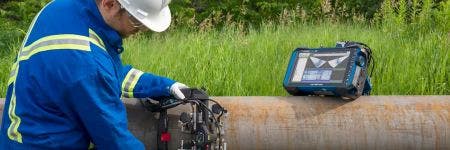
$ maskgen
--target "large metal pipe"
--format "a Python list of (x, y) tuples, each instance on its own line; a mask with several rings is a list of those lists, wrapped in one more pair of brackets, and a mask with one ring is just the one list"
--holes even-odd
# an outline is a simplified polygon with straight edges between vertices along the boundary
[[(231, 112), (225, 120), (226, 125), (225, 129), (227, 148), (231, 150), (242, 149), (365, 149), (450, 149), (450, 96), (372, 96), (368, 97), (361, 97), (354, 101), (346, 102), (339, 99), (324, 97), (213, 97)], [(148, 149), (155, 149), (157, 115), (146, 111), (136, 99), (124, 99), (127, 108), (130, 130), (145, 143)], [(172, 135), (172, 141), (169, 148), (175, 150), (180, 138), (186, 139), (190, 137), (180, 132), (176, 122), (181, 111), (189, 111), (188, 106), (180, 106), (169, 111), (170, 123), (169, 130)]]

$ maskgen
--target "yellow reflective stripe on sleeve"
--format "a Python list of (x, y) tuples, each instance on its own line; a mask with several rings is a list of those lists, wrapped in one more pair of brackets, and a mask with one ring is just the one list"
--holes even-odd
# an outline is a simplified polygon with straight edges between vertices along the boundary
[(121, 98), (133, 98), (133, 95), (132, 97), (133, 93), (131, 92), (126, 92), (122, 91), (122, 95)]
[(139, 78), (145, 73), (141, 71), (136, 69), (132, 68), (127, 74), (125, 78), (122, 83), (122, 97), (129, 98), (134, 98), (134, 96), (133, 92), (136, 85), (139, 79)]
[(91, 29), (89, 29), (89, 34), (90, 40), (91, 42), (104, 50), (106, 50), (104, 43), (100, 37)]

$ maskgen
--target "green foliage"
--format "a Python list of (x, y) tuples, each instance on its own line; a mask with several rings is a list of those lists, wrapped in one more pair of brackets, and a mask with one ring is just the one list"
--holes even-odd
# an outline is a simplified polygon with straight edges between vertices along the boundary
[(375, 13), (380, 9), (382, 2), (382, 0), (333, 0), (333, 7), (337, 14), (341, 14), (341, 16), (349, 18), (353, 15), (361, 15), (368, 19), (369, 19), (373, 18)]
[(2, 18), (6, 18), (11, 21), (18, 25), (20, 25), (20, 28), (23, 28), (29, 25), (27, 24), (33, 19), (35, 15), (48, 1), (48, 0), (42, 1), (44, 0), (38, 1), (40, 0), (34, 1), (30, 1), (21, 0), (17, 1), (13, 1), (1, 6), (0, 7), (2, 13), (1, 14)]
[[(16, 51), (15, 51), (0, 57), (0, 98), (5, 98), (7, 89), (7, 82), (9, 78), (10, 68), (12, 65), (14, 61), (16, 55), (17, 55)], [(11, 45), (8, 49), (18, 49), (18, 48), (20, 44), (18, 41), (13, 41), (13, 43), (8, 44)]]
[(242, 23), (246, 25), (257, 25), (266, 20), (275, 20), (280, 13), (285, 9), (292, 9), (301, 3), (293, 1), (261, 1), (239, 0), (220, 0), (216, 1), (204, 0), (183, 0), (181, 1), (175, 1), (171, 4), (174, 14), (175, 19), (177, 24), (192, 26), (193, 25), (202, 28), (209, 28), (211, 27), (228, 25), (231, 23)]
[(0, 58), (7, 57), (7, 55), (18, 50), (16, 49), (11, 49), (12, 45), (10, 44), (17, 44), (16, 41), (20, 41), (24, 36), (26, 34), (26, 30), (32, 20), (36, 14), (49, 0), (40, 0), (32, 1), (21, 0), (17, 1), (5, 2), (0, 5)]
[[(390, 22), (401, 27), (405, 24), (414, 23), (420, 24), (419, 28), (425, 27), (427, 29), (433, 28), (436, 25), (444, 27), (448, 27), (445, 12), (444, 10), (448, 10), (448, 1), (442, 0), (389, 0), (390, 12), (385, 12), (387, 5), (382, 5), (384, 0), (213, 0), (173, 0), (171, 5), (174, 21), (172, 28), (181, 27), (188, 27), (192, 28), (209, 29), (227, 26), (239, 25), (244, 27), (257, 26), (265, 22), (272, 22), (279, 23), (305, 21), (307, 22), (327, 19), (343, 21), (366, 20), (376, 19), (385, 21), (391, 19)], [(32, 1), (20, 0), (16, 1), (4, 2), (0, 7), (0, 11), (1, 25), (4, 31), (10, 31), (15, 32), (6, 34), (16, 37), (18, 34), (23, 36), (26, 29), (34, 16), (49, 0), (36, 0)], [(5, 39), (12, 39), (9, 37), (5, 37), (1, 41)], [(437, 20), (443, 20), (440, 22), (433, 22)], [(388, 0), (383, 3), (388, 3)], [(5, 29), (5, 26), (10, 28)], [(395, 15), (390, 17), (388, 15)]]
[[(447, 31), (449, 34), (450, 37), (450, 1), (444, 1), (442, 2), (441, 2), (437, 10), (434, 10), (434, 14), (436, 19), (436, 24), (437, 28), (441, 29), (443, 31)], [(450, 41), (448, 41), (449, 42), (450, 44)]]
[(381, 9), (375, 21), (379, 23), (385, 30), (391, 32), (393, 31), (399, 34), (408, 35), (408, 36), (428, 33), (434, 31), (449, 32), (450, 18), (450, 7), (449, 1), (441, 1), (438, 3), (434, 2), (431, 0), (400, 0), (396, 1), (386, 0), (383, 4)]
[(332, 20), (341, 22), (350, 21), (359, 21), (372, 20), (376, 22), (385, 24), (388, 22), (399, 26), (399, 29), (406, 31), (407, 24), (420, 24), (420, 28), (424, 27), (429, 29), (434, 27), (437, 12), (441, 13), (448, 1), (440, 0), (338, 0), (244, 0), (181, 0), (174, 1), (171, 5), (174, 16), (175, 26), (190, 27), (204, 29), (208, 29), (238, 24), (246, 27), (251, 26), (258, 26), (262, 23), (267, 22), (272, 22), (279, 23), (305, 21), (306, 22), (326, 20)]
[(0, 97), (5, 97), (6, 90), (7, 86), (7, 81), (9, 76), (10, 68), (13, 62), (21, 44), (22, 39), (25, 35), (28, 27), (30, 23), (36, 14), (49, 0), (39, 0), (33, 1), (20, 0), (14, 1), (4, 2), (0, 3), (0, 63)]
[(9, 22), (2, 18), (0, 18), (0, 58), (2, 58), (8, 56), (13, 50), (9, 48), (13, 42), (24, 35), (24, 32), (21, 32), (23, 31), (12, 26)]
[[(231, 23), (237, 23), (242, 24), (245, 26), (257, 26), (265, 22), (280, 22), (280, 19), (290, 18), (290, 21), (296, 21), (300, 20), (305, 21), (316, 21), (328, 18), (335, 20), (350, 20), (356, 17), (359, 17), (371, 19), (381, 5), (381, 0), (323, 0), (217, 0), (213, 1), (209, 0), (180, 0), (178, 1), (174, 1), (171, 5), (174, 15), (175, 21), (177, 25), (193, 27), (198, 27), (201, 29), (207, 28), (228, 26)], [(287, 20), (281, 20), (282, 22)]]

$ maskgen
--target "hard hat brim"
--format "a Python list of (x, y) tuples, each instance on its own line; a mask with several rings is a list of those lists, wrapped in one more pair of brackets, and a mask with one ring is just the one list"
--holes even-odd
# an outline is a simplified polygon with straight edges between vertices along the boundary
[(166, 30), (170, 25), (171, 21), (171, 13), (169, 7), (167, 6), (162, 9), (158, 12), (152, 12), (152, 13), (140, 10), (141, 9), (136, 8), (123, 0), (118, 0), (121, 5), (135, 18), (145, 25), (148, 28), (156, 32), (162, 32)]
[(170, 26), (171, 22), (171, 13), (169, 7), (167, 6), (160, 11), (159, 14), (151, 15), (148, 16), (141, 20), (137, 19), (140, 21), (148, 28), (156, 32), (162, 32), (164, 31)]

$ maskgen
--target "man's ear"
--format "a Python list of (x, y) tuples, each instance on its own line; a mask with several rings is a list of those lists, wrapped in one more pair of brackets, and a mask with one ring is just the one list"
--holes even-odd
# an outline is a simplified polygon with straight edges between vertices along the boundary
[(101, 0), (101, 1), (100, 5), (104, 8), (108, 10), (110, 10), (114, 8), (114, 7), (118, 7), (115, 5), (117, 5), (116, 0)]

